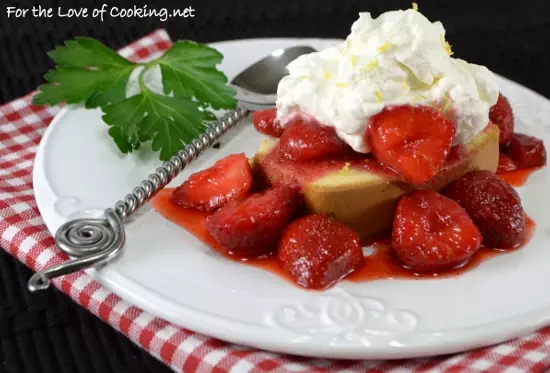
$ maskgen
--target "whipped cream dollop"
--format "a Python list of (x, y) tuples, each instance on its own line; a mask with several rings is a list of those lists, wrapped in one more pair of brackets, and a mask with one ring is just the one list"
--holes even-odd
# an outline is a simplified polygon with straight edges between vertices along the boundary
[(365, 153), (370, 151), (365, 135), (370, 117), (382, 111), (386, 106), (403, 104), (436, 106), (457, 123), (454, 144), (465, 143), (485, 128), (489, 121), (489, 110), (497, 101), (499, 92), (495, 77), (487, 68), (451, 57), (452, 51), (445, 38), (445, 29), (440, 22), (431, 22), (417, 10), (411, 9), (386, 12), (374, 20), (369, 13), (360, 13), (360, 17), (352, 26), (350, 34), (343, 43), (321, 51), (301, 56), (287, 66), (289, 73), (278, 85), (277, 116), (283, 125), (297, 113), (307, 114), (325, 125), (334, 127), (338, 135), (356, 151)]

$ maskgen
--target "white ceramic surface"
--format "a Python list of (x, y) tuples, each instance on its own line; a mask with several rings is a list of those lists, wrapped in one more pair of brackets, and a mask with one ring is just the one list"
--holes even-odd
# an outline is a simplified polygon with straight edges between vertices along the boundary
[[(221, 258), (183, 229), (167, 221), (147, 205), (127, 226), (127, 240), (123, 256), (116, 262), (98, 271), (88, 271), (106, 287), (137, 306), (175, 324), (225, 340), (265, 349), (313, 356), (343, 358), (401, 358), (449, 353), (494, 343), (518, 336), (550, 323), (550, 293), (545, 288), (550, 281), (550, 218), (548, 195), (550, 188), (550, 172), (545, 168), (531, 176), (527, 185), (519, 190), (526, 211), (538, 224), (531, 242), (522, 250), (492, 259), (460, 277), (423, 281), (389, 280), (361, 283), (343, 282), (331, 290), (320, 293), (304, 291), (268, 272)], [(145, 151), (126, 156), (120, 154), (107, 134), (107, 126), (101, 122), (101, 111), (71, 107), (60, 112), (50, 126), (40, 145), (34, 171), (34, 184), (38, 206), (51, 233), (66, 221), (76, 216), (96, 216), (127, 193), (158, 165), (157, 156)], [(539, 136), (550, 145), (550, 101), (515, 83), (499, 77), (499, 85), (514, 107), (518, 131)], [(240, 70), (277, 48), (306, 43), (318, 49), (333, 44), (335, 40), (303, 39), (257, 39), (212, 44), (226, 56), (221, 67), (231, 78)], [(221, 140), (222, 149), (208, 151), (170, 185), (179, 184), (191, 173), (230, 153), (245, 151), (248, 156), (254, 154), (261, 138), (248, 120)]]

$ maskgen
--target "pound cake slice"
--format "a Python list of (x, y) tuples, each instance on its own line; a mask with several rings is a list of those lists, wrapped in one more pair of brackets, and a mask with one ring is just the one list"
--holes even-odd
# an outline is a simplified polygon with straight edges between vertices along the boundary
[(281, 156), (277, 150), (278, 139), (270, 139), (263, 141), (258, 152), (251, 161), (254, 168), (272, 186), (289, 185), (301, 188), (307, 208), (310, 213), (321, 213), (333, 215), (336, 219), (352, 228), (364, 238), (384, 230), (391, 228), (397, 202), (402, 195), (417, 189), (432, 189), (438, 191), (454, 180), (475, 169), (496, 171), (499, 158), (499, 127), (491, 123), (485, 129), (467, 143), (454, 147), (444, 166), (431, 181), (423, 185), (414, 185), (406, 182), (395, 172), (376, 161), (372, 156), (356, 154), (343, 158), (301, 162), (290, 161)]

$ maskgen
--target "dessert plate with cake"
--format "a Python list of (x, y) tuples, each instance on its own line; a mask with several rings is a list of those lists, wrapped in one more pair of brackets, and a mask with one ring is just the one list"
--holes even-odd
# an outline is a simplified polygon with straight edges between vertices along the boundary
[[(550, 186), (545, 147), (550, 141), (550, 101), (527, 88), (454, 56), (442, 23), (429, 20), (416, 9), (387, 12), (376, 18), (362, 12), (345, 40), (307, 39), (257, 39), (212, 43), (225, 57), (220, 67), (231, 79), (239, 70), (275, 50), (295, 45), (311, 45), (317, 52), (301, 56), (288, 65), (288, 74), (279, 82), (276, 107), (255, 112), (185, 169), (128, 223), (124, 255), (106, 267), (87, 271), (108, 289), (149, 312), (175, 324), (228, 341), (279, 352), (311, 356), (360, 359), (417, 357), (455, 352), (496, 343), (528, 333), (550, 323), (550, 295), (540, 289), (550, 278), (548, 241), (550, 237), (550, 214), (546, 195)], [(156, 157), (145, 150), (122, 157), (99, 125), (102, 111), (70, 106), (56, 117), (41, 143), (34, 174), (37, 202), (50, 232), (74, 217), (97, 217), (159, 164)]]

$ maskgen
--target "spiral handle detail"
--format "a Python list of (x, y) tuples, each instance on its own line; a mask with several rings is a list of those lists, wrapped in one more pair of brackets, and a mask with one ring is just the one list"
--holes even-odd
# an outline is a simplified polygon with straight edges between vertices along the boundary
[(31, 292), (47, 289), (50, 285), (51, 279), (77, 271), (106, 264), (121, 254), (125, 238), (123, 222), (145, 204), (176, 177), (182, 170), (199, 156), (229, 130), (236, 126), (242, 119), (249, 115), (250, 111), (242, 108), (237, 108), (228, 112), (224, 116), (208, 126), (204, 133), (185, 146), (159, 167), (121, 200), (115, 203), (114, 209), (110, 208), (104, 211), (104, 219), (77, 219), (69, 221), (61, 226), (56, 232), (55, 239), (59, 248), (74, 259), (52, 266), (36, 273), (29, 279), (28, 287)]

